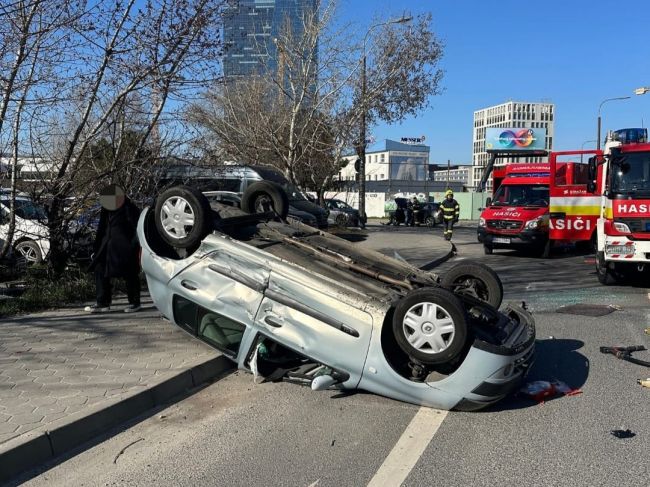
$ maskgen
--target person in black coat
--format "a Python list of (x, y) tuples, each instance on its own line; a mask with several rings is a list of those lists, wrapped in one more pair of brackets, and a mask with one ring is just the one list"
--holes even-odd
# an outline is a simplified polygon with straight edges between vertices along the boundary
[(127, 292), (129, 305), (123, 310), (127, 313), (140, 310), (139, 245), (136, 230), (140, 211), (138, 207), (130, 201), (121, 188), (115, 185), (110, 185), (100, 191), (100, 202), (102, 206), (94, 247), (94, 253), (90, 268), (95, 274), (96, 281), (97, 303), (91, 306), (87, 306), (85, 310), (92, 313), (105, 312), (109, 311), (112, 299), (111, 278), (123, 278), (126, 282)]

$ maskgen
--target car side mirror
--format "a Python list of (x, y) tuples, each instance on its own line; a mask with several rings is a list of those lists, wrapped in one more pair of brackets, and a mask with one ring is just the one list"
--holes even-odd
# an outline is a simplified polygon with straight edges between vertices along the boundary
[(486, 201), (485, 204), (486, 208), (491, 206), (492, 200), (489, 196), (487, 199), (486, 197)]
[(314, 391), (320, 391), (325, 390), (340, 381), (329, 375), (322, 375), (313, 379), (311, 383), (311, 389)]
[(595, 181), (597, 177), (597, 169), (598, 161), (596, 155), (588, 159), (588, 168), (587, 175), (588, 179), (587, 186), (587, 191), (593, 194), (596, 190), (596, 185)]

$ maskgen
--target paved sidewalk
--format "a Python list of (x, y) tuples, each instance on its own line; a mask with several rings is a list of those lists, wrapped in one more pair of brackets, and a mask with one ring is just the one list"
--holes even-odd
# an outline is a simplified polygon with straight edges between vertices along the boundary
[[(144, 300), (145, 310), (134, 314), (125, 314), (122, 310), (126, 302), (117, 302), (112, 313), (95, 315), (85, 313), (76, 307), (1, 320), (0, 325), (0, 482), (65, 452), (193, 387), (218, 377), (233, 366), (231, 362), (203, 343), (190, 337), (163, 319), (149, 300)], [(454, 247), (442, 238), (440, 229), (397, 228), (374, 224), (365, 231), (348, 231), (360, 245), (394, 257), (396, 253), (418, 267), (432, 265), (433, 261), (451, 257)]]
[(21, 469), (32, 466), (72, 448), (106, 430), (151, 408), (192, 387), (216, 377), (232, 366), (213, 349), (189, 336), (163, 319), (150, 302), (145, 300), (143, 312), (125, 315), (119, 301), (110, 314), (87, 314), (77, 308), (46, 312), (2, 320), (0, 324), (0, 481)]

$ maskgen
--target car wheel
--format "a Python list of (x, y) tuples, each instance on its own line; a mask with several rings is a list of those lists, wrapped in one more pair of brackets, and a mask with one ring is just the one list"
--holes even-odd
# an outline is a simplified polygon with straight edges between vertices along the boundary
[(596, 271), (599, 282), (604, 285), (612, 285), (617, 283), (617, 277), (614, 272), (614, 270), (608, 268), (607, 264), (604, 259), (604, 252), (597, 252), (596, 265)]
[(268, 181), (259, 181), (249, 186), (245, 191), (242, 197), (241, 206), (242, 210), (252, 214), (273, 211), (282, 219), (286, 219), (289, 211), (289, 203), (287, 194), (279, 184)]
[(448, 362), (456, 357), (464, 348), (467, 338), (467, 318), (464, 308), (458, 298), (445, 289), (417, 289), (401, 300), (396, 306), (392, 323), (393, 332), (398, 345), (402, 351), (414, 359), (426, 364), (440, 364)]
[(430, 216), (426, 218), (425, 222), (426, 226), (430, 227), (431, 228), (435, 227), (435, 225), (436, 223), (434, 218)]
[(157, 199), (155, 207), (155, 225), (160, 235), (167, 244), (177, 248), (188, 248), (198, 245), (211, 229), (211, 210), (209, 202), (205, 196), (197, 189), (186, 186), (178, 186), (167, 189)]
[(347, 223), (347, 217), (343, 214), (338, 214), (335, 218), (335, 224), (340, 227), (345, 227)]
[(467, 295), (478, 299), (498, 309), (502, 303), (503, 295), (503, 287), (500, 279), (496, 273), (489, 267), (483, 264), (476, 262), (464, 262), (456, 265), (443, 275), (441, 281), (442, 286), (451, 291), (458, 294)]
[(551, 249), (551, 241), (552, 240), (548, 239), (547, 240), (541, 249), (540, 253), (540, 257), (544, 259), (546, 259), (550, 257)]
[(19, 242), (14, 246), (14, 250), (20, 255), (20, 257), (24, 258), (27, 265), (32, 265), (41, 263), (43, 261), (43, 257), (40, 248), (36, 242), (32, 240), (24, 240)]

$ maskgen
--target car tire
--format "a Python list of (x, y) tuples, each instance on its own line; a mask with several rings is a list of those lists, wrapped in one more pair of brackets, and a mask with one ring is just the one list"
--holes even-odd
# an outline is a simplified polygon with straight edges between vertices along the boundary
[(425, 221), (426, 226), (431, 227), (429, 228), (434, 228), (436, 224), (435, 218), (431, 216), (428, 216)]
[(540, 256), (542, 259), (546, 259), (550, 257), (552, 245), (551, 244), (551, 240), (547, 239), (544, 245), (541, 247)]
[(441, 285), (445, 288), (454, 293), (468, 295), (489, 304), (495, 308), (499, 308), (502, 302), (503, 296), (503, 286), (501, 281), (496, 272), (489, 267), (478, 262), (463, 262), (456, 265), (443, 275), (441, 279)]
[(39, 246), (35, 241), (31, 240), (23, 240), (16, 243), (14, 247), (14, 251), (18, 254), (25, 259), (25, 262), (28, 266), (42, 263), (43, 259), (43, 256)]
[(335, 224), (340, 227), (345, 227), (347, 224), (347, 217), (343, 214), (338, 214), (335, 218)]
[(241, 206), (242, 210), (248, 213), (263, 213), (267, 211), (274, 211), (280, 219), (286, 219), (289, 212), (289, 202), (287, 194), (279, 184), (269, 181), (259, 181), (247, 187), (242, 196)]
[(607, 264), (604, 259), (604, 252), (597, 252), (596, 263), (596, 271), (599, 282), (604, 285), (612, 285), (616, 284), (618, 280), (614, 270), (608, 268)]
[(398, 303), (395, 309), (392, 321), (393, 333), (399, 348), (410, 357), (422, 363), (431, 365), (447, 363), (460, 354), (466, 344), (468, 333), (468, 321), (466, 313), (460, 300), (446, 289), (426, 288), (412, 291)]
[(484, 254), (487, 255), (492, 255), (493, 253), (493, 247), (489, 246), (484, 244), (483, 249), (484, 247)]
[(155, 208), (155, 222), (156, 228), (164, 242), (176, 248), (186, 249), (197, 246), (212, 229), (212, 212), (208, 199), (197, 189), (186, 186), (175, 186), (166, 190), (157, 198)]

